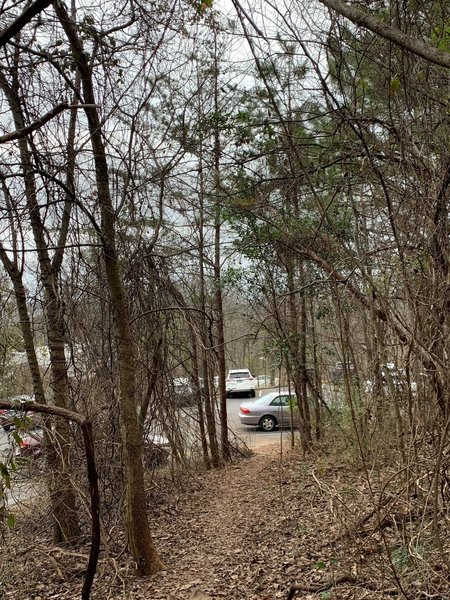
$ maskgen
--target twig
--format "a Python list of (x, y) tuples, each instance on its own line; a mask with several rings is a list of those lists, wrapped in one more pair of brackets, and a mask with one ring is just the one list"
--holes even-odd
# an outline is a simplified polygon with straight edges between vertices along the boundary
[(377, 591), (387, 595), (393, 595), (398, 594), (398, 588), (379, 589), (373, 582), (365, 581), (359, 581), (352, 575), (347, 574), (339, 577), (338, 578), (322, 584), (307, 584), (301, 585), (297, 584), (293, 584), (290, 589), (286, 600), (292, 600), (295, 594), (298, 592), (317, 593), (326, 591), (340, 584), (348, 583), (363, 587), (372, 591)]
[(291, 585), (287, 598), (287, 600), (291, 600), (297, 592), (301, 592), (316, 593), (328, 590), (337, 585), (344, 583), (356, 583), (356, 579), (351, 575), (346, 574), (336, 579), (323, 584), (318, 584), (314, 585), (310, 584), (302, 584), (304, 585), (295, 584)]
[(31, 124), (23, 128), (7, 134), (0, 136), (0, 143), (4, 143), (25, 137), (27, 135), (40, 128), (63, 111), (69, 109), (80, 109), (96, 105), (84, 104), (69, 105), (69, 104), (65, 102), (58, 105)]

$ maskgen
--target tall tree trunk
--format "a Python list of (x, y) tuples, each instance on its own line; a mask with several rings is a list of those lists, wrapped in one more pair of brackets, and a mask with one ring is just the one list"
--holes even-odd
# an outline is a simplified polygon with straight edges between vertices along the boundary
[(221, 269), (221, 221), (222, 217), (220, 187), (220, 167), (221, 149), (219, 125), (218, 118), (220, 109), (219, 104), (219, 73), (217, 39), (218, 32), (214, 23), (214, 109), (216, 117), (214, 124), (214, 178), (215, 208), (215, 245), (214, 268), (215, 300), (215, 317), (217, 336), (217, 345), (216, 350), (218, 359), (219, 395), (221, 438), (222, 458), (228, 461), (231, 457), (231, 449), (228, 434), (227, 399), (226, 386), (225, 334), (224, 329), (224, 318), (222, 292)]
[(204, 215), (205, 185), (203, 169), (203, 145), (200, 140), (199, 163), (199, 199), (200, 203), (199, 212), (199, 273), (200, 277), (199, 286), (199, 295), (200, 305), (202, 312), (200, 317), (201, 331), (200, 336), (202, 345), (201, 362), (201, 372), (203, 380), (202, 391), (207, 430), (211, 455), (212, 466), (216, 467), (220, 465), (220, 454), (217, 440), (216, 423), (210, 388), (210, 373), (208, 356), (209, 357), (212, 350), (206, 350), (211, 344), (211, 336), (208, 335), (206, 318), (205, 316), (207, 309), (206, 304), (204, 256), (205, 249), (204, 238)]
[(295, 274), (295, 270), (293, 258), (289, 253), (285, 261), (287, 273), (287, 285), (289, 294), (288, 301), (289, 314), (288, 323), (288, 333), (290, 361), (292, 370), (292, 377), (296, 394), (300, 416), (300, 429), (302, 449), (305, 454), (310, 450), (312, 441), (311, 434), (311, 428), (309, 408), (307, 396), (306, 351), (304, 345), (306, 341), (302, 332), (302, 327), (304, 327), (303, 316), (299, 319), (296, 301)]
[(205, 426), (205, 418), (202, 397), (199, 368), (198, 351), (198, 346), (194, 330), (191, 327), (192, 358), (195, 393), (197, 408), (200, 439), (204, 463), (206, 467), (210, 467), (210, 460), (208, 450), (208, 445)]
[(152, 540), (147, 516), (142, 455), (142, 440), (137, 411), (135, 392), (135, 370), (134, 351), (129, 322), (129, 314), (121, 279), (116, 246), (115, 231), (116, 216), (114, 210), (109, 185), (109, 174), (102, 134), (102, 128), (98, 113), (92, 80), (92, 72), (75, 24), (60, 1), (53, 3), (55, 12), (63, 27), (71, 47), (73, 59), (80, 73), (84, 98), (87, 105), (85, 109), (94, 156), (96, 183), (101, 216), (101, 236), (104, 264), (113, 313), (113, 319), (119, 371), (119, 391), (121, 430), (126, 481), (125, 506), (125, 521), (128, 537), (128, 543), (139, 572), (145, 575), (153, 574), (163, 567)]
[[(322, 395), (322, 387), (321, 370), (318, 355), (318, 345), (316, 333), (316, 323), (314, 311), (314, 299), (311, 297), (310, 306), (311, 330), (311, 337), (313, 354), (314, 376), (314, 382), (311, 382), (311, 386), (313, 390), (314, 402), (315, 428), (315, 436), (316, 440), (320, 440), (322, 436), (322, 410), (321, 401), (323, 400)], [(310, 379), (308, 375), (308, 383)]]
[(299, 369), (301, 377), (301, 392), (302, 390), (301, 400), (305, 417), (305, 433), (307, 437), (308, 446), (312, 444), (311, 427), (311, 420), (308, 395), (307, 351), (307, 315), (305, 291), (305, 284), (304, 261), (300, 258), (299, 271), (300, 295), (300, 309), (299, 332), (299, 361), (300, 359)]
[[(51, 385), (55, 405), (67, 409), (68, 384), (67, 369), (64, 351), (64, 333), (63, 314), (59, 290), (58, 276), (51, 264), (37, 197), (35, 177), (32, 171), (31, 156), (26, 137), (21, 137), (18, 142), (21, 160), (23, 167), (26, 199), (28, 212), (36, 247), (45, 299), (46, 328), (50, 355)], [(68, 471), (69, 463), (69, 429), (67, 421), (56, 419), (55, 424), (55, 437), (59, 445), (56, 449), (47, 436), (50, 479), (50, 494), (53, 513), (55, 542), (63, 542), (78, 538), (80, 533), (77, 516), (75, 494)], [(4, 74), (0, 72), (0, 85), (8, 101), (16, 129), (20, 130), (24, 128), (25, 124), (19, 97), (19, 86), (17, 81), (13, 81), (13, 85), (9, 84)], [(36, 378), (32, 386), (37, 389), (39, 396), (43, 393), (40, 388), (43, 384), (38, 382), (36, 367), (36, 357), (29, 345), (27, 358), (31, 360), (30, 371)], [(23, 305), (22, 290), (15, 274), (15, 288), (18, 307)]]

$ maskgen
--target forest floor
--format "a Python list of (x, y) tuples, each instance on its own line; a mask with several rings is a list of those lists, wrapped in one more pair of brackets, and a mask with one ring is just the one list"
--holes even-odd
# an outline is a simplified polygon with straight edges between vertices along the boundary
[[(378, 489), (368, 489), (365, 472), (325, 453), (304, 459), (299, 451), (287, 448), (287, 437), (281, 452), (279, 442), (257, 447), (251, 456), (220, 469), (190, 475), (188, 486), (173, 488), (170, 493), (156, 502), (153, 493), (152, 508), (153, 537), (167, 569), (150, 578), (137, 577), (128, 554), (118, 550), (124, 546), (120, 532), (109, 531), (109, 545), (102, 553), (91, 596), (92, 600), (189, 600), (198, 589), (211, 599), (247, 600), (272, 600), (288, 597), (291, 586), (297, 584), (296, 599), (327, 600), (400, 598), (392, 565), (408, 577), (408, 566), (396, 528), (379, 522), (371, 499)], [(52, 545), (48, 536), (34, 526), (39, 509), (35, 509), (34, 515), (17, 515), (16, 534), (9, 534), (0, 551), (0, 599), (29, 600), (72, 600), (79, 599), (88, 551), (88, 547), (66, 548)], [(410, 577), (409, 585), (414, 587), (415, 583)]]

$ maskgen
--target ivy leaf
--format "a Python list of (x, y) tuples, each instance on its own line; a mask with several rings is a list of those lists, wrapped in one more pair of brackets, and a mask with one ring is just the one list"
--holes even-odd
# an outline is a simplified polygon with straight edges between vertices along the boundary
[(20, 446), (22, 442), (22, 439), (18, 431), (16, 430), (15, 429), (12, 433), (12, 436), (17, 445)]
[(0, 462), (0, 476), (3, 480), (4, 485), (7, 489), (11, 489), (11, 480), (9, 471), (6, 465), (2, 462)]

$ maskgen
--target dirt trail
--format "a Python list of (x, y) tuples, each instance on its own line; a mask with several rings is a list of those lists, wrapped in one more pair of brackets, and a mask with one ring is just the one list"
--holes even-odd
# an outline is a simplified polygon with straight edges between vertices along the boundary
[[(348, 520), (357, 522), (362, 510), (367, 513), (369, 507), (349, 503), (349, 492), (358, 482), (358, 472), (336, 466), (334, 458), (320, 457), (306, 461), (283, 440), (282, 453), (279, 439), (256, 448), (253, 456), (222, 468), (190, 476), (188, 493), (184, 488), (175, 488), (171, 497), (167, 498), (168, 486), (162, 482), (160, 502), (154, 492), (153, 537), (167, 569), (150, 578), (137, 578), (129, 554), (123, 551), (125, 541), (120, 530), (111, 531), (102, 555), (90, 600), (189, 600), (195, 590), (200, 590), (212, 599), (243, 600), (274, 600), (287, 597), (290, 585), (299, 581), (310, 590), (349, 574), (357, 574), (361, 581), (372, 580), (370, 587), (349, 582), (322, 596), (304, 591), (295, 600), (326, 598), (330, 600), (384, 600), (392, 597), (392, 592), (384, 593), (383, 589), (393, 583), (377, 577), (376, 572), (386, 561), (383, 554), (373, 554), (378, 547), (372, 538), (354, 538), (351, 544), (345, 535)], [(86, 549), (75, 550), (52, 546), (50, 539), (26, 538), (26, 529), (16, 555), (14, 547), (3, 557), (7, 562), (2, 565), (9, 582), (0, 598), (19, 600), (79, 600), (87, 557)], [(343, 489), (346, 506), (342, 508), (329, 491)], [(364, 482), (360, 481), (354, 497), (361, 500)], [(28, 544), (27, 561), (22, 565), (22, 546)], [(369, 562), (375, 557), (378, 565), (375, 571)], [(346, 520), (343, 528), (342, 513)]]
[(271, 581), (271, 596), (263, 583), (265, 572), (269, 569), (279, 569), (280, 549), (273, 548), (273, 542), (283, 528), (283, 523), (290, 519), (285, 512), (280, 493), (281, 474), (279, 442), (275, 441), (270, 444), (259, 446), (251, 458), (207, 474), (207, 485), (196, 491), (171, 519), (160, 524), (161, 529), (155, 535), (169, 569), (156, 577), (147, 588), (148, 597), (159, 599), (166, 598), (169, 591), (176, 597), (187, 597), (193, 589), (198, 588), (215, 598), (263, 599), (269, 597), (282, 597), (279, 582)]

